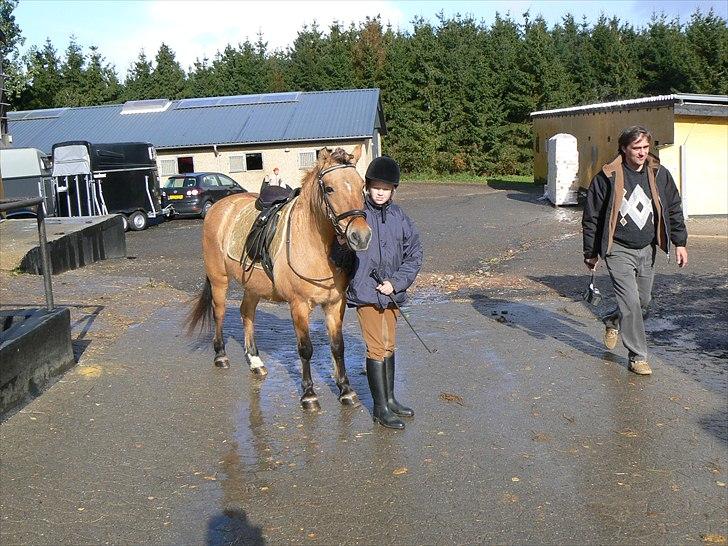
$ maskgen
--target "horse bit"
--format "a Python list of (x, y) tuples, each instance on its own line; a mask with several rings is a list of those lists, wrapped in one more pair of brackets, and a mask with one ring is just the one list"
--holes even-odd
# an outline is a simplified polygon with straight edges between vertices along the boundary
[(353, 219), (348, 222), (345, 229), (342, 229), (339, 223), (343, 219), (351, 217), (359, 217), (366, 218), (366, 212), (361, 209), (353, 209), (337, 215), (329, 199), (328, 194), (324, 186), (323, 177), (330, 172), (342, 168), (354, 168), (356, 166), (348, 163), (335, 165), (319, 171), (318, 176), (318, 183), (321, 190), (326, 209), (327, 216), (332, 223), (335, 230), (338, 236), (346, 241), (347, 246), (349, 246), (348, 234), (348, 230), (352, 223)]

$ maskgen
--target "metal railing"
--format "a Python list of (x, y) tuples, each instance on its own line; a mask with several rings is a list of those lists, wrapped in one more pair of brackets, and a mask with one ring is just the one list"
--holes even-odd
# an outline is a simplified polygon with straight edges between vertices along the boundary
[(45, 216), (42, 204), (44, 200), (41, 196), (35, 198), (4, 200), (0, 200), (0, 212), (32, 207), (36, 207), (36, 212), (39, 240), (39, 245), (44, 283), (46, 305), (47, 311), (52, 311), (54, 307), (49, 259), (47, 247), (47, 242), (45, 222)]

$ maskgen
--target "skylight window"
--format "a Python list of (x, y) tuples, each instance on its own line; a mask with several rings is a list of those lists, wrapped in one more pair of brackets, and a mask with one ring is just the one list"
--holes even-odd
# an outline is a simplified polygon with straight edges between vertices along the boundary
[(124, 103), (121, 113), (122, 115), (135, 114), (161, 112), (166, 111), (172, 102), (167, 99), (151, 99), (149, 100), (142, 100), (128, 101)]
[(69, 108), (55, 108), (53, 109), (49, 109), (25, 111), (13, 111), (7, 112), (7, 119), (10, 121), (38, 120), (43, 119), (52, 119), (57, 118)]
[(183, 99), (176, 105), (175, 109), (187, 109), (208, 107), (229, 106), (241, 106), (280, 103), (295, 102), (299, 101), (300, 92), (285, 92), (283, 93), (257, 94), (230, 96), (197, 98)]

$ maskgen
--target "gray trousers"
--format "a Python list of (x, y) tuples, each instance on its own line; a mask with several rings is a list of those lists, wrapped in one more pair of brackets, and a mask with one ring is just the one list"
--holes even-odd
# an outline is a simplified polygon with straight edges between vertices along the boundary
[(630, 249), (613, 242), (611, 252), (605, 256), (605, 262), (611, 277), (618, 306), (618, 311), (607, 317), (604, 322), (607, 327), (615, 328), (619, 330), (624, 345), (629, 352), (630, 361), (647, 360), (647, 344), (643, 319), (651, 300), (651, 294), (654, 277), (654, 265), (656, 250), (655, 245), (649, 245), (642, 249)]

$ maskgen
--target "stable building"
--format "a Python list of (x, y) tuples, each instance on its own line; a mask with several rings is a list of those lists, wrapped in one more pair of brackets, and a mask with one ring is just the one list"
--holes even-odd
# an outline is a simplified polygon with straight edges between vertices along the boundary
[(249, 191), (258, 191), (264, 177), (278, 166), (283, 181), (293, 187), (299, 186), (303, 172), (315, 165), (317, 149), (341, 147), (351, 152), (356, 145), (362, 145), (363, 154), (357, 166), (362, 178), (370, 161), (381, 154), (381, 137), (387, 133), (378, 89), (353, 89), (316, 92), (291, 92), (173, 100), (161, 99), (133, 101), (112, 105), (9, 112), (8, 123), (13, 147), (30, 147), (39, 149), (50, 155), (54, 144), (62, 141), (115, 142), (149, 142), (156, 148), (158, 169), (161, 178), (178, 173), (212, 171), (227, 174)]
[(547, 177), (548, 161), (547, 145), (550, 138), (561, 133), (573, 135), (577, 139), (578, 159), (578, 186), (586, 189), (596, 172), (617, 155), (617, 137), (626, 126), (639, 125), (646, 127), (653, 135), (653, 151), (672, 174), (681, 194), (686, 215), (728, 215), (728, 95), (674, 94), (540, 111), (531, 113), (534, 135), (534, 176), (537, 181), (545, 181)]

